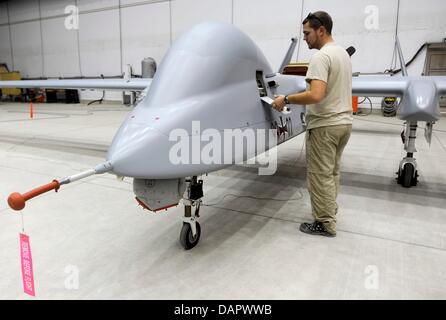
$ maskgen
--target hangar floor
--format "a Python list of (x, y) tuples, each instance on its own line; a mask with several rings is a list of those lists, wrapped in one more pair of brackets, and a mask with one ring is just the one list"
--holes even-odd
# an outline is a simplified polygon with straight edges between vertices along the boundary
[[(355, 116), (353, 135), (344, 153), (342, 172), (342, 189), (338, 199), (340, 207), (337, 238), (329, 238), (306, 235), (298, 231), (300, 222), (311, 221), (309, 196), (305, 188), (305, 157), (303, 153), (303, 135), (279, 146), (279, 167), (275, 176), (259, 176), (253, 166), (234, 166), (208, 175), (205, 179), (205, 205), (201, 211), (202, 238), (196, 248), (186, 252), (178, 242), (183, 210), (181, 206), (155, 214), (142, 210), (135, 202), (130, 178), (120, 182), (112, 175), (97, 176), (65, 186), (57, 194), (52, 192), (32, 200), (23, 211), (24, 228), (30, 237), (33, 257), (37, 299), (446, 299), (446, 119), (442, 118), (436, 126), (430, 149), (419, 129), (416, 155), (421, 176), (418, 186), (407, 190), (396, 184), (394, 172), (404, 154), (400, 137), (402, 122), (396, 119), (372, 115), (366, 117)], [(34, 120), (28, 118), (28, 104), (0, 104), (0, 111), (0, 248), (0, 299), (28, 299), (22, 288), (19, 257), (18, 235), (22, 228), (22, 217), (8, 208), (6, 198), (13, 191), (23, 192), (50, 181), (88, 169), (103, 160), (109, 143), (129, 108), (112, 105), (34, 105)]]

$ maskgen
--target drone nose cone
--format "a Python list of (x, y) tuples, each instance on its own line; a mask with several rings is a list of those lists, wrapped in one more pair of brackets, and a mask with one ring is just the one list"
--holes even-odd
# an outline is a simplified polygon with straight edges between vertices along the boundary
[(107, 159), (113, 166), (113, 171), (116, 175), (132, 177), (146, 177), (151, 174), (151, 171), (155, 169), (152, 163), (160, 163), (156, 158), (160, 153), (158, 149), (166, 142), (166, 137), (156, 130), (146, 125), (138, 123), (127, 122), (119, 130), (114, 139), (108, 152)]

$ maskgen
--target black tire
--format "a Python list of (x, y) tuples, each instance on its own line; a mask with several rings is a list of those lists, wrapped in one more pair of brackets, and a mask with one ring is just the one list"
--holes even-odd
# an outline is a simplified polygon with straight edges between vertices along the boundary
[(415, 171), (415, 174), (412, 180), (412, 186), (416, 186), (418, 181), (418, 171)]
[(182, 246), (183, 246), (185, 250), (189, 250), (195, 247), (198, 243), (200, 238), (201, 232), (201, 228), (200, 224), (196, 221), (196, 226), (197, 232), (195, 238), (192, 234), (192, 229), (190, 223), (184, 222), (180, 233), (180, 242)]
[(402, 172), (403, 177), (402, 178), (402, 183), (403, 187), (410, 188), (412, 185), (412, 183), (414, 175), (414, 167), (412, 164), (408, 163), (406, 163)]
[(401, 168), (399, 168), (397, 174), (397, 183), (401, 185), (402, 185), (403, 181), (403, 173)]

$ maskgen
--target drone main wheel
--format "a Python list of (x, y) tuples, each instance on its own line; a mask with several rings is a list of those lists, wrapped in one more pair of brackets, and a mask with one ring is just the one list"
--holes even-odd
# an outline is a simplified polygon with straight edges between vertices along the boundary
[(398, 183), (400, 183), (403, 187), (410, 188), (411, 186), (415, 186), (417, 183), (417, 172), (414, 173), (415, 168), (414, 167), (411, 163), (406, 163), (403, 168), (403, 170), (400, 170), (398, 176)]
[(197, 235), (193, 236), (192, 229), (190, 223), (184, 222), (183, 223), (183, 224), (180, 235), (180, 242), (184, 249), (188, 250), (194, 248), (198, 243), (200, 238), (201, 230), (200, 224), (196, 221), (196, 234)]

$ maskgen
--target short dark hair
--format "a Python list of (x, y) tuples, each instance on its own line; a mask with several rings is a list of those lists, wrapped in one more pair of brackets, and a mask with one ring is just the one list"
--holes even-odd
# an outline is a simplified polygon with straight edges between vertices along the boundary
[(312, 13), (310, 12), (306, 18), (304, 19), (302, 23), (303, 25), (309, 22), (309, 26), (313, 29), (316, 30), (323, 25), (329, 35), (331, 35), (332, 29), (333, 24), (332, 19), (328, 13), (323, 11), (319, 11)]

